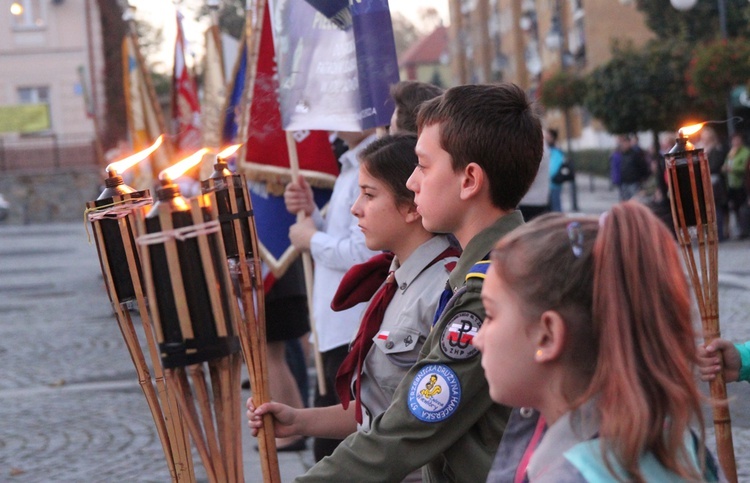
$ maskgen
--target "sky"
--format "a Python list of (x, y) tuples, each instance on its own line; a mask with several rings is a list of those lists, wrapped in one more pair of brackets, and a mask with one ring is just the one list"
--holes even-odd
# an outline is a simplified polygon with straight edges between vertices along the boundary
[[(174, 19), (175, 2), (171, 0), (129, 0), (130, 4), (136, 7), (136, 18), (148, 21), (157, 26), (161, 25), (163, 29), (164, 52), (162, 61), (171, 68), (176, 26)], [(435, 8), (442, 17), (444, 25), (449, 25), (449, 15), (448, 0), (390, 0), (389, 4), (392, 11), (401, 13), (408, 18), (419, 27), (421, 9), (429, 7)], [(206, 26), (198, 23), (193, 19), (194, 15), (183, 7), (183, 13), (185, 17), (183, 24), (187, 41), (197, 46), (193, 48), (197, 53), (202, 51), (203, 36)], [(192, 1), (192, 5), (200, 2)]]

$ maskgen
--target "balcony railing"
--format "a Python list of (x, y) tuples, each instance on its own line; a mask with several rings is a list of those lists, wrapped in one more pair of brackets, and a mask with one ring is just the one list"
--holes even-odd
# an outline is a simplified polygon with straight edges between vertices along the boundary
[(72, 135), (60, 136), (52, 134), (43, 136), (25, 137), (14, 139), (0, 138), (0, 171), (5, 173), (26, 171), (33, 172), (55, 169), (97, 166), (98, 162), (95, 142), (90, 135)]

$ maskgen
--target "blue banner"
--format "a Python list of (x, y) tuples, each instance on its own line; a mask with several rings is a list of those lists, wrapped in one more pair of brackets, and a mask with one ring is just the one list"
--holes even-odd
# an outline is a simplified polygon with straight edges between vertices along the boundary
[[(389, 124), (394, 107), (389, 92), (390, 85), (398, 83), (399, 77), (390, 13), (387, 0), (364, 0), (351, 2), (312, 0), (271, 0), (270, 4), (279, 75), (282, 122), (284, 130), (324, 129), (329, 130), (356, 131)], [(353, 5), (342, 11), (344, 3)]]

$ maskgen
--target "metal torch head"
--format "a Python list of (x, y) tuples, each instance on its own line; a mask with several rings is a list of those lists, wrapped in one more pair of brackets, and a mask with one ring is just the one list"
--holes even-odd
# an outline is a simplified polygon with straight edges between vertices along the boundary
[(713, 210), (713, 194), (710, 179), (709, 167), (703, 148), (697, 148), (690, 142), (689, 135), (697, 132), (703, 124), (679, 129), (675, 144), (665, 156), (666, 169), (669, 181), (669, 190), (672, 201), (672, 211), (676, 230), (685, 227), (692, 227), (709, 224), (714, 218), (713, 211), (706, 209), (709, 203)]

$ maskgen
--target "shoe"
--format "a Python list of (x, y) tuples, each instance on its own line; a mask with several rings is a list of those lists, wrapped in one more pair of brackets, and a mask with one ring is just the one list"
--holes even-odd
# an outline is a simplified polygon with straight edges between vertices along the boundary
[[(295, 441), (284, 446), (280, 446), (276, 448), (276, 452), (295, 452), (302, 451), (306, 450), (306, 438), (302, 437)], [(259, 446), (255, 444), (255, 450), (259, 452)]]

